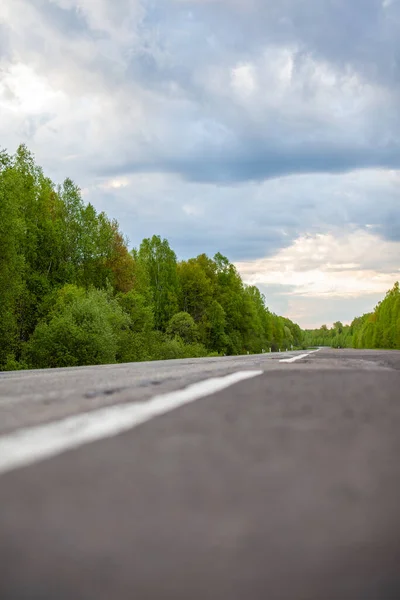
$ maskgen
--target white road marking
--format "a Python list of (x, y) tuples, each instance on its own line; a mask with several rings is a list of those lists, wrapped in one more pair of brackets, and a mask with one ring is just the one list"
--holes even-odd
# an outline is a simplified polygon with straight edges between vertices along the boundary
[(191, 385), (184, 389), (158, 395), (145, 402), (114, 405), (94, 411), (80, 414), (47, 424), (30, 428), (21, 429), (0, 438), (0, 474), (22, 467), (30, 465), (40, 460), (60, 454), (66, 451), (100, 439), (111, 437), (135, 427), (155, 417), (166, 413), (179, 407), (224, 389), (236, 383), (262, 374), (261, 369), (251, 371), (241, 371), (222, 377), (211, 378)]
[(314, 350), (309, 352), (306, 354), (299, 355), (288, 359), (282, 359), (278, 362), (285, 363), (292, 363), (296, 361), (307, 357), (313, 353), (317, 352), (320, 350), (318, 349), (319, 350)]

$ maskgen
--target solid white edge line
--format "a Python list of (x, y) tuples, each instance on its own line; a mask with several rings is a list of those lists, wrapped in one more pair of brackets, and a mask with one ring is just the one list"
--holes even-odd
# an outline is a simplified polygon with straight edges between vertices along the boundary
[(241, 371), (225, 376), (208, 379), (191, 385), (183, 389), (155, 396), (147, 401), (136, 403), (120, 404), (76, 415), (43, 425), (18, 430), (7, 435), (0, 437), (0, 474), (8, 472), (18, 468), (30, 465), (38, 461), (55, 456), (69, 450), (97, 440), (114, 436), (131, 429), (155, 417), (166, 413), (179, 407), (215, 393), (236, 383), (262, 374), (261, 369), (251, 371)]
[(319, 349), (308, 352), (308, 353), (300, 355), (287, 359), (283, 359), (279, 360), (279, 362), (284, 363), (292, 363), (296, 361), (304, 358), (314, 353), (319, 351)]

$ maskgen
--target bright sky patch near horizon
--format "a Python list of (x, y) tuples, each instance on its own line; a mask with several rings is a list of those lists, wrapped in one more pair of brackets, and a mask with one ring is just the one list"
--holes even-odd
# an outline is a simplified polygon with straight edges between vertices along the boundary
[(85, 199), (119, 221), (132, 246), (154, 233), (167, 237), (180, 258), (219, 251), (235, 262), (245, 281), (259, 285), (271, 309), (311, 328), (339, 319), (345, 322), (373, 308), (400, 275), (400, 0), (358, 0), (336, 3), (324, 0), (113, 0), (3, 0), (0, 6), (0, 145), (12, 153), (21, 141), (28, 145), (47, 174), (59, 182), (68, 175), (81, 186)]

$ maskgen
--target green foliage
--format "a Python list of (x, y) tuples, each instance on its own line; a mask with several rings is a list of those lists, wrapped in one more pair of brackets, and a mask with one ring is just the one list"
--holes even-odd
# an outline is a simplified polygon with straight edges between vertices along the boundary
[(3, 152), (0, 155), (0, 343), (0, 365), (8, 362), (8, 356), (16, 351), (18, 347), (18, 301), (24, 288), (23, 274), (24, 270), (24, 256), (22, 250), (25, 229), (23, 220), (20, 194), (21, 178), (14, 165), (14, 161)]
[(225, 330), (226, 328), (226, 323), (225, 312), (221, 305), (217, 300), (213, 299), (207, 307), (204, 314), (200, 326), (201, 331), (203, 332), (201, 336), (203, 342), (206, 346), (216, 350), (214, 351), (225, 353), (228, 343), (228, 337)]
[(117, 302), (104, 291), (92, 289), (86, 292), (78, 287), (68, 286), (67, 290), (61, 290), (54, 308), (49, 319), (39, 322), (24, 350), (24, 357), (28, 364), (34, 368), (57, 367), (115, 363), (119, 340), (119, 336), (129, 325), (129, 317), (122, 310)]
[(127, 329), (121, 332), (119, 336), (119, 341), (117, 353), (117, 362), (122, 363), (148, 361), (157, 359), (160, 345), (164, 342), (164, 337), (161, 332), (153, 331), (146, 333), (137, 333)]
[(319, 330), (310, 330), (305, 332), (305, 339), (308, 345), (315, 345), (339, 347), (400, 349), (400, 294), (399, 285), (397, 281), (393, 288), (387, 292), (386, 296), (376, 307), (373, 313), (368, 313), (354, 319), (350, 326), (343, 326), (342, 322), (336, 322), (330, 330), (324, 324)]
[(130, 327), (131, 331), (139, 333), (143, 332), (147, 333), (153, 329), (154, 325), (154, 314), (152, 305), (149, 304), (145, 296), (133, 290), (125, 294), (119, 294), (117, 297), (118, 302), (124, 311), (130, 318)]
[(157, 359), (160, 360), (180, 359), (189, 358), (198, 358), (208, 356), (208, 351), (201, 343), (186, 343), (177, 335), (174, 339), (167, 339), (159, 345), (157, 353)]
[(6, 362), (3, 368), (4, 371), (23, 370), (28, 368), (28, 364), (23, 361), (17, 361), (14, 354), (9, 354), (7, 357)]
[(178, 283), (176, 257), (167, 240), (162, 240), (160, 236), (155, 235), (150, 239), (143, 240), (137, 253), (137, 259), (140, 264), (142, 269), (146, 271), (152, 295), (154, 310), (155, 325), (156, 329), (164, 331), (170, 318), (178, 311)]
[(198, 329), (195, 323), (193, 318), (186, 312), (179, 312), (174, 315), (170, 320), (168, 324), (167, 330), (167, 334), (173, 337), (179, 336), (185, 343), (192, 343), (197, 341), (199, 336)]
[(190, 314), (196, 322), (200, 322), (213, 298), (213, 283), (201, 264), (198, 259), (191, 259), (188, 261), (183, 261), (178, 264), (177, 271), (179, 283), (179, 306), (180, 310)]

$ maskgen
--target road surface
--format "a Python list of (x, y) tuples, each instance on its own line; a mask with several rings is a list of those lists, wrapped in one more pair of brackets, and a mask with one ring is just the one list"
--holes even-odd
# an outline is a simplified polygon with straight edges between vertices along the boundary
[(214, 600), (396, 600), (400, 599), (400, 352), (321, 349), (313, 354), (294, 353), (7, 373), (0, 373), (0, 598), (4, 600)]

